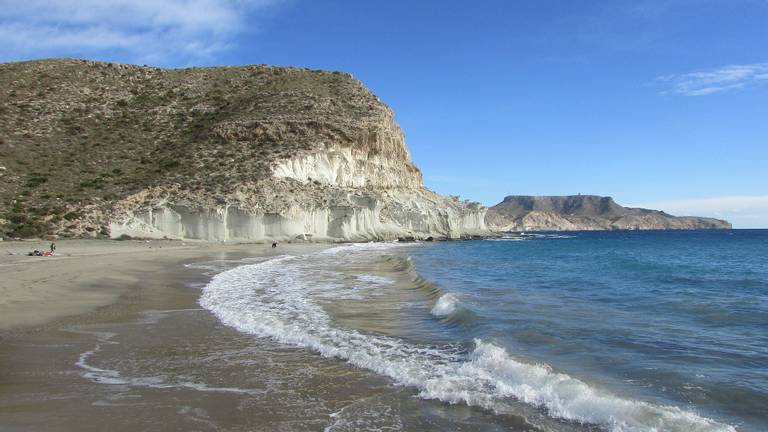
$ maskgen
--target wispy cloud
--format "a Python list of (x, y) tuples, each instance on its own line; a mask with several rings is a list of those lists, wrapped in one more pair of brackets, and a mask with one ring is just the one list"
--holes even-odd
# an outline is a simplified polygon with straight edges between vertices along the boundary
[(629, 207), (638, 207), (662, 210), (675, 215), (689, 215), (714, 217), (728, 220), (736, 227), (745, 228), (749, 227), (756, 228), (768, 228), (768, 195), (759, 195), (755, 196), (730, 196), (689, 199), (670, 200), (633, 204)]
[(248, 27), (248, 18), (281, 0), (37, 0), (0, 0), (0, 42), (3, 60), (37, 57), (72, 56), (106, 56), (127, 61), (161, 64), (172, 64), (206, 60), (229, 47), (233, 38)]
[(758, 63), (745, 65), (732, 65), (710, 70), (681, 74), (675, 74), (660, 77), (656, 80), (670, 87), (661, 93), (665, 94), (675, 94), (687, 96), (699, 96), (739, 89), (758, 84), (768, 82), (768, 63)]

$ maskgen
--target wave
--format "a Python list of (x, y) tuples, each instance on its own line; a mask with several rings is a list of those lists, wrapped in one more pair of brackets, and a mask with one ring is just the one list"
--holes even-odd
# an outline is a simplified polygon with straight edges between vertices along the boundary
[(364, 283), (376, 285), (390, 285), (396, 283), (393, 279), (381, 276), (374, 275), (370, 274), (365, 274), (363, 275), (358, 275), (357, 280)]
[[(100, 384), (113, 385), (118, 385), (159, 389), (185, 388), (203, 392), (228, 393), (259, 395), (264, 394), (263, 390), (228, 387), (213, 387), (206, 384), (188, 381), (182, 382), (169, 382), (167, 376), (132, 377), (124, 376), (117, 370), (96, 367), (90, 363), (91, 357), (102, 351), (104, 346), (120, 344), (112, 340), (116, 335), (115, 333), (90, 331), (70, 329), (69, 332), (93, 335), (98, 341), (93, 349), (80, 353), (75, 365), (83, 370), (82, 376), (87, 379)], [(183, 312), (188, 310), (167, 310), (158, 312)]]
[[(329, 264), (327, 256), (335, 263), (353, 261), (355, 253), (389, 249), (378, 245), (374, 247), (344, 246), (304, 256), (281, 256), (265, 262), (241, 266), (216, 275), (205, 287), (199, 302), (225, 324), (245, 333), (269, 338), (287, 345), (310, 349), (326, 357), (337, 358), (390, 378), (399, 384), (417, 389), (419, 397), (438, 400), (453, 404), (461, 403), (503, 413), (520, 413), (521, 408), (529, 421), (534, 417), (541, 428), (554, 418), (560, 427), (572, 423), (594, 424), (611, 431), (736, 431), (732, 426), (722, 424), (676, 407), (659, 405), (619, 397), (563, 373), (553, 371), (548, 365), (526, 363), (513, 358), (505, 349), (487, 341), (475, 340), (473, 349), (469, 352), (455, 345), (436, 346), (410, 343), (397, 338), (363, 333), (352, 329), (337, 327), (312, 293), (323, 292), (323, 299), (343, 294), (345, 288), (338, 283), (324, 282), (314, 277), (316, 271)], [(545, 412), (550, 417), (536, 418), (537, 409)], [(344, 260), (339, 261), (338, 254), (344, 254)], [(527, 411), (521, 405), (533, 408)]]
[(457, 305), (459, 302), (459, 297), (454, 293), (448, 293), (441, 296), (435, 304), (431, 310), (431, 314), (435, 316), (440, 317), (446, 316), (454, 313), (457, 309)]
[(527, 234), (504, 234), (500, 237), (484, 239), (487, 241), (524, 241), (538, 239), (566, 239), (575, 238), (575, 235), (561, 234), (554, 234), (532, 233)]

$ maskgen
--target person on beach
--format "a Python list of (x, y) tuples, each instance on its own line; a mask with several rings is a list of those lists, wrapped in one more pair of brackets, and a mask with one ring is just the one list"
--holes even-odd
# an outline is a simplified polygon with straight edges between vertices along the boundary
[(277, 247), (277, 243), (275, 242), (272, 243), (272, 248), (276, 248)]
[(50, 252), (53, 253), (55, 252), (56, 248), (55, 242), (52, 242), (50, 245)]

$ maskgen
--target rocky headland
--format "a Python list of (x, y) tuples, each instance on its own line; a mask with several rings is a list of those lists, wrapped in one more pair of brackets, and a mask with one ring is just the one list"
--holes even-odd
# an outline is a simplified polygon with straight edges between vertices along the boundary
[(392, 110), (356, 79), (345, 73), (260, 65), (233, 67), (167, 69), (70, 59), (0, 63), (0, 234), (11, 237), (126, 237), (196, 239), (215, 241), (263, 241), (301, 239), (317, 241), (354, 241), (405, 238), (460, 238), (487, 234), (484, 206), (439, 195), (424, 187), (420, 170), (413, 164)]
[(717, 219), (691, 216), (676, 217), (661, 211), (638, 208), (630, 208), (619, 205), (610, 197), (587, 195), (574, 195), (570, 196), (508, 196), (500, 203), (489, 208), (484, 222), (491, 228), (498, 231), (564, 231), (587, 230), (657, 230), (680, 229), (731, 229), (731, 224), (726, 221)]

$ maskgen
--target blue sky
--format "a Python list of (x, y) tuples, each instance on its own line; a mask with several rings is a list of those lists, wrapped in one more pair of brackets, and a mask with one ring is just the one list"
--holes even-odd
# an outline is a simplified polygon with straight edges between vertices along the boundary
[(264, 63), (350, 71), (395, 110), (416, 164), (422, 169), (426, 184), (439, 192), (457, 194), (492, 205), (508, 194), (609, 194), (622, 204), (651, 206), (679, 214), (695, 214), (729, 218), (739, 227), (768, 227), (768, 0), (465, 1), (175, 0), (28, 0), (24, 2), (0, 0), (0, 61), (67, 56), (172, 67)]

